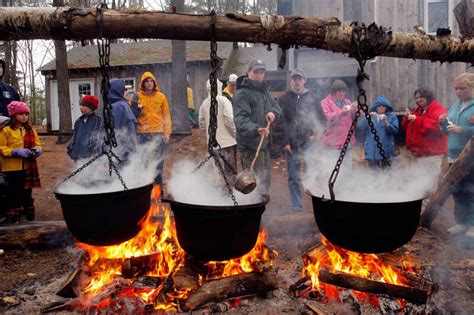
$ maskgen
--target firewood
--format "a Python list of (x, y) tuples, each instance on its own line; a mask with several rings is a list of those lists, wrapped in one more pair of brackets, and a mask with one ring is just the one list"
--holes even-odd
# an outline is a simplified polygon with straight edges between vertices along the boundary
[(278, 288), (277, 272), (271, 269), (262, 273), (254, 272), (241, 274), (218, 279), (214, 279), (204, 283), (202, 286), (195, 291), (189, 294), (188, 298), (181, 304), (181, 310), (188, 311), (194, 310), (210, 302), (218, 302), (223, 301), (229, 298), (256, 294), (262, 292), (272, 291)]
[(64, 221), (39, 221), (23, 225), (0, 226), (0, 248), (5, 249), (41, 249), (60, 248), (69, 246), (73, 244), (74, 240), (67, 228)]
[(456, 262), (452, 262), (451, 265), (452, 268), (459, 269), (469, 269), (474, 270), (474, 259), (464, 259), (466, 260), (461, 260)]
[(87, 268), (84, 264), (87, 256), (86, 252), (82, 251), (75, 263), (73, 268), (71, 272), (65, 282), (63, 286), (55, 293), (59, 296), (67, 298), (74, 298), (79, 296), (80, 292), (79, 293), (80, 288), (79, 283), (81, 275), (83, 270)]
[(304, 292), (310, 290), (311, 290), (312, 284), (311, 278), (307, 276), (305, 276), (297, 281), (296, 283), (292, 284), (289, 288), (289, 290), (292, 296), (296, 298), (300, 296), (300, 292)]
[(160, 277), (152, 276), (140, 276), (142, 277), (134, 278), (130, 285), (130, 287), (137, 289), (155, 289), (159, 287), (162, 283), (162, 279)]
[(199, 286), (199, 279), (198, 274), (194, 272), (194, 271), (191, 267), (184, 265), (186, 266), (183, 266), (174, 274), (173, 279), (174, 285), (176, 290), (181, 290), (187, 288), (193, 290), (197, 289)]
[(323, 315), (327, 313), (322, 310), (322, 309), (313, 302), (309, 301), (305, 302), (306, 307), (307, 307), (317, 315)]
[(40, 313), (46, 313), (70, 311), (80, 312), (82, 310), (82, 306), (79, 300), (77, 299), (71, 300), (67, 299), (69, 300), (64, 300), (52, 302), (41, 308)]
[(465, 146), (463, 150), (459, 156), (447, 171), (443, 177), (439, 182), (436, 190), (430, 197), (430, 199), (421, 217), (421, 225), (426, 228), (430, 228), (432, 223), (440, 212), (446, 200), (451, 194), (458, 183), (473, 170), (474, 160), (474, 141), (471, 139)]
[[(319, 19), (311, 17), (289, 16), (275, 16), (269, 17), (230, 13), (216, 18), (217, 40), (231, 42), (276, 43), (289, 47), (293, 45), (324, 49), (341, 53), (353, 53), (354, 46), (351, 40), (352, 27), (343, 24), (336, 18)], [(57, 7), (53, 8), (9, 7), (0, 7), (0, 41), (26, 39), (84, 40), (99, 37), (96, 21), (97, 12), (95, 8)], [(180, 14), (133, 9), (133, 11), (125, 10), (108, 10), (104, 11), (103, 35), (109, 39), (120, 38), (153, 38), (183, 40), (211, 40), (210, 31), (211, 19), (200, 15)], [(456, 61), (474, 63), (474, 40), (463, 40), (454, 36), (434, 36), (423, 34), (385, 31), (383, 27), (373, 26), (367, 33), (367, 40), (363, 48), (374, 56), (381, 56), (414, 59), (426, 59), (434, 61)]]
[(327, 248), (320, 242), (317, 243), (317, 244), (312, 247), (306, 252), (303, 254), (302, 258), (304, 263), (307, 264), (311, 262), (314, 263), (316, 262), (318, 257), (324, 257), (325, 254), (326, 256), (326, 252)]
[(161, 253), (156, 253), (137, 257), (132, 257), (125, 259), (122, 265), (122, 276), (125, 278), (131, 278), (147, 274), (155, 269), (160, 257)]
[(407, 301), (418, 304), (425, 304), (427, 300), (428, 294), (426, 291), (420, 289), (390, 284), (361, 278), (345, 273), (337, 272), (333, 273), (325, 269), (319, 269), (319, 280), (324, 283), (368, 293), (379, 294), (385, 294), (394, 297), (404, 299)]

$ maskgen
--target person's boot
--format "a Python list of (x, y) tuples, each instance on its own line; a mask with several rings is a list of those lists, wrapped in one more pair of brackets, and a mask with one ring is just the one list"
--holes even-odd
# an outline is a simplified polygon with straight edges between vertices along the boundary
[(467, 230), (467, 233), (466, 231), (465, 236), (472, 238), (474, 238), (474, 226), (470, 226)]
[(26, 207), (24, 208), (25, 212), (25, 217), (27, 221), (34, 221), (35, 219), (35, 208), (33, 207)]
[(8, 209), (7, 212), (7, 217), (9, 222), (13, 224), (19, 224), (20, 222), (20, 218), (21, 218), (20, 214), (21, 210), (20, 208), (16, 208), (14, 209)]
[(451, 234), (457, 234), (462, 233), (466, 231), (468, 227), (466, 225), (462, 224), (457, 224), (452, 227), (447, 229), (447, 232)]

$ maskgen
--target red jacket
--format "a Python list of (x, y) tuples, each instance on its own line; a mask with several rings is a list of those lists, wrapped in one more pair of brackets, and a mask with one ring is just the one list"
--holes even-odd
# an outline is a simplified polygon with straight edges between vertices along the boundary
[(406, 116), (403, 117), (402, 123), (402, 127), (406, 132), (406, 148), (411, 151), (414, 156), (431, 156), (443, 154), (447, 153), (447, 145), (448, 137), (442, 134), (440, 130), (439, 119), (439, 115), (447, 113), (446, 108), (435, 100), (433, 100), (427, 107), (425, 111), (422, 114), (422, 108), (419, 106), (411, 113), (417, 117), (414, 121), (408, 121)]

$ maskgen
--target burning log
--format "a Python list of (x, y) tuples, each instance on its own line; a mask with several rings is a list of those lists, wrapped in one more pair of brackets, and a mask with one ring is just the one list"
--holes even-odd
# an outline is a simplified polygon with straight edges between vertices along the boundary
[(277, 272), (271, 269), (270, 269), (262, 273), (254, 272), (241, 274), (218, 279), (211, 280), (205, 283), (195, 291), (191, 293), (185, 301), (181, 305), (181, 310), (188, 311), (194, 310), (210, 302), (219, 302), (229, 298), (255, 294), (274, 290), (278, 288)]
[[(275, 43), (288, 47), (294, 45), (325, 49), (335, 52), (350, 53), (355, 49), (351, 39), (352, 27), (343, 24), (336, 18), (317, 19), (294, 16), (259, 16), (230, 13), (225, 16), (216, 16), (216, 37), (218, 41), (236, 42)], [(97, 38), (99, 35), (96, 20), (96, 8), (79, 8), (59, 7), (55, 8), (3, 7), (0, 10), (0, 40), (39, 39), (83, 40)], [(209, 31), (211, 24), (211, 18), (200, 15), (169, 13), (131, 9), (129, 10), (108, 10), (103, 13), (103, 35), (108, 38), (154, 38), (184, 40), (203, 40), (208, 41), (212, 38)], [(366, 48), (374, 56), (383, 56), (414, 59), (426, 59), (434, 61), (456, 61), (474, 63), (474, 40), (465, 40), (452, 36), (436, 36), (414, 33), (406, 33), (386, 31), (382, 27), (375, 26), (369, 30)]]
[(145, 275), (151, 271), (155, 270), (156, 266), (160, 261), (160, 257), (163, 253), (154, 253), (154, 254), (136, 257), (133, 257), (125, 259), (122, 265), (122, 276), (129, 279), (140, 276)]
[(130, 286), (131, 287), (135, 289), (155, 289), (159, 287), (162, 283), (162, 279), (160, 277), (152, 276), (143, 276), (133, 279), (133, 280)]
[(297, 298), (301, 296), (305, 292), (309, 293), (310, 290), (311, 292), (312, 285), (312, 281), (310, 277), (306, 276), (297, 281), (296, 283), (292, 284), (289, 288), (290, 293), (293, 297)]
[(430, 199), (421, 217), (421, 225), (426, 228), (430, 228), (432, 223), (439, 213), (443, 206), (446, 200), (451, 194), (457, 183), (458, 183), (472, 171), (474, 163), (474, 143), (472, 139), (466, 145), (459, 156), (451, 166), (438, 184), (436, 191), (430, 196)]
[(199, 278), (197, 273), (191, 267), (184, 265), (174, 274), (173, 279), (174, 285), (176, 290), (188, 289), (193, 290), (197, 289), (199, 286)]
[(386, 294), (393, 297), (400, 298), (413, 303), (420, 304), (425, 304), (428, 296), (428, 292), (421, 289), (390, 284), (361, 278), (348, 274), (340, 272), (332, 273), (325, 269), (319, 269), (319, 281), (336, 286), (355, 290), (368, 293), (379, 294)]
[(26, 248), (31, 249), (41, 249), (65, 247), (73, 244), (74, 240), (68, 230), (64, 221), (39, 221), (24, 225), (0, 226), (0, 248), (5, 249), (22, 249)]

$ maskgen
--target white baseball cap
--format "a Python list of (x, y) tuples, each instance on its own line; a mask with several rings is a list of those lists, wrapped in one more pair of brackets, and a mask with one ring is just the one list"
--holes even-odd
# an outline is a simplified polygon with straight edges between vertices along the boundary
[(228, 83), (236, 83), (236, 82), (238, 78), (238, 76), (237, 75), (232, 73), (233, 74), (230, 74), (228, 79)]

